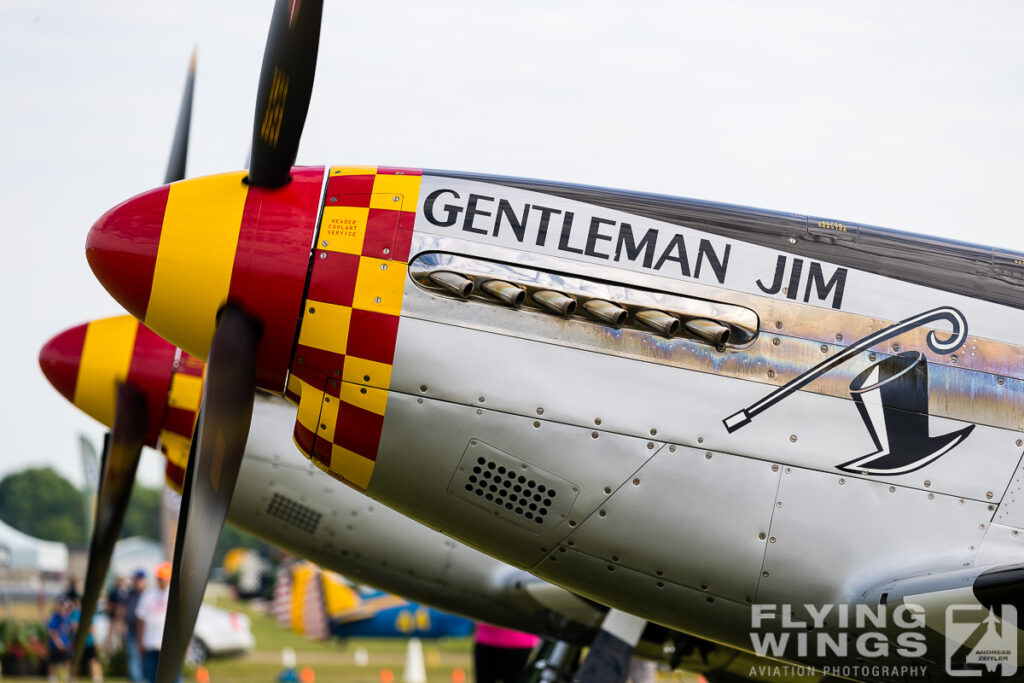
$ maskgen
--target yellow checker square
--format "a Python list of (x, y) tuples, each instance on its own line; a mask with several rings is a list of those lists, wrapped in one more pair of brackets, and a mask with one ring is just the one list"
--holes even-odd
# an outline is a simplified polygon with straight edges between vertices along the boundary
[(344, 356), (346, 349), (352, 308), (306, 299), (306, 312), (303, 318), (299, 336), (299, 344)]
[(324, 395), (322, 408), (320, 413), (318, 429), (316, 431), (317, 438), (321, 438), (328, 441), (333, 441), (335, 432), (339, 407), (339, 399), (328, 395)]
[[(415, 210), (415, 204), (418, 197), (421, 180), (421, 176), (381, 174), (375, 177), (370, 204), (370, 208), (382, 209), (402, 210), (405, 204), (411, 204), (406, 210)], [(400, 201), (394, 202), (394, 196), (402, 197)]]
[(330, 176), (337, 176), (373, 175), (377, 172), (377, 166), (333, 166), (330, 170)]
[(347, 382), (381, 388), (390, 388), (391, 365), (348, 355), (345, 360), (342, 378), (343, 382)]
[(299, 380), (301, 387), (300, 398), (297, 415), (297, 422), (311, 432), (316, 433), (318, 429), (320, 416), (323, 400), (324, 392), (315, 388), (311, 385)]
[(349, 404), (379, 415), (384, 415), (389, 391), (385, 390), (343, 382), (341, 389), (341, 400)]
[(336, 445), (333, 445), (332, 452), (331, 469), (353, 485), (365, 490), (369, 483), (374, 467), (374, 462), (360, 455)]
[(188, 410), (197, 410), (200, 404), (203, 382), (202, 377), (180, 374), (175, 374), (172, 379), (168, 400), (168, 406)]
[(359, 255), (362, 251), (363, 243), (366, 232), (369, 208), (363, 207), (326, 207), (323, 212), (323, 216), (318, 237), (317, 247), (324, 250)]
[(184, 469), (187, 465), (190, 448), (190, 440), (177, 434), (163, 429), (160, 433), (160, 449), (168, 460), (174, 465), (180, 468)]
[(407, 265), (399, 262), (364, 257), (360, 260), (353, 300), (353, 308), (398, 316), (400, 313), (407, 269)]

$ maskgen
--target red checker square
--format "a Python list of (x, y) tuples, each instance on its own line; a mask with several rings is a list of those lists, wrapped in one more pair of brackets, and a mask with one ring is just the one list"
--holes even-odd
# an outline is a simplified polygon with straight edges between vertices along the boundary
[(307, 297), (310, 300), (345, 306), (352, 306), (360, 257), (359, 255), (336, 252), (324, 252), (328, 254), (326, 259), (320, 258), (318, 254), (314, 254), (313, 265)]
[[(343, 369), (345, 356), (321, 349), (311, 347), (299, 344), (296, 349), (292, 370), (299, 378), (315, 387), (320, 388), (324, 386), (324, 377), (341, 377)], [(319, 379), (307, 379), (308, 376)]]
[(413, 230), (400, 228), (397, 232), (394, 247), (392, 253), (392, 258), (396, 261), (407, 263), (410, 257), (411, 245), (413, 234)]
[[(394, 243), (398, 216), (398, 212), (391, 210), (370, 208), (363, 242), (362, 255), (382, 259), (392, 259), (391, 251)], [(388, 253), (383, 252), (387, 249)]]
[(178, 435), (188, 438), (192, 438), (196, 417), (196, 412), (176, 407), (168, 407), (163, 426), (164, 429)]
[(293, 436), (296, 443), (303, 452), (308, 455), (313, 454), (314, 443), (316, 439), (315, 434), (300, 423), (296, 422), (293, 432)]
[(326, 465), (330, 464), (332, 457), (332, 442), (318, 435), (315, 440), (313, 450), (315, 458)]
[(383, 424), (383, 416), (342, 401), (339, 406), (338, 418), (335, 429), (334, 443), (348, 450), (374, 461), (376, 460)]
[(375, 177), (373, 173), (363, 175), (346, 175), (330, 176), (328, 180), (327, 191), (327, 196), (338, 195), (362, 195), (371, 193)]
[(418, 169), (401, 167), (394, 167), (382, 166), (378, 168), (378, 174), (383, 175), (399, 175), (422, 176), (422, 169)]
[(357, 309), (353, 309), (349, 330), (346, 354), (386, 364), (392, 364), (399, 321), (399, 316), (390, 315)]

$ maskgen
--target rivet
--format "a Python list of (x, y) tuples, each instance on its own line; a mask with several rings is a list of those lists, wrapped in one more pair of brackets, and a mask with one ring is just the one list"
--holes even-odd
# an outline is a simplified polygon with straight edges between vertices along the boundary
[(591, 435), (593, 439), (597, 439), (599, 435), (598, 432), (594, 431)]
[(656, 570), (656, 575), (659, 576), (659, 577), (664, 575), (664, 574), (663, 570)]
[(931, 484), (930, 480), (925, 480), (924, 482), (924, 486), (927, 488), (931, 486)]
[(328, 240), (323, 240), (321, 244), (322, 244), (323, 247), (327, 247), (328, 245)]
[(329, 396), (325, 396), (324, 401), (326, 403), (330, 403), (330, 398)]
[(753, 599), (750, 597), (746, 597), (745, 600), (748, 603), (753, 603)]
[(599, 516), (604, 517), (606, 516), (607, 512), (604, 510), (600, 510), (599, 512)]
[(710, 452), (706, 452), (705, 454), (705, 458), (708, 460), (712, 459), (712, 453)]
[(776, 543), (777, 539), (773, 536), (769, 538), (770, 543)]
[(704, 442), (704, 438), (702, 437), (698, 437), (697, 439), (697, 443), (699, 443), (699, 444)]
[(320, 258), (322, 259), (326, 259), (327, 258), (327, 254), (325, 252), (321, 252), (320, 254)]
[(634, 478), (632, 482), (634, 486), (639, 485), (640, 481), (638, 478)]
[(995, 506), (990, 504), (989, 506), (988, 504), (988, 509), (989, 511), (993, 511), (995, 508)]
[(709, 587), (705, 584), (703, 584), (699, 587), (702, 591), (706, 591), (708, 588)]
[(780, 343), (780, 339), (776, 337), (772, 339), (772, 344), (776, 346), (778, 346)]
[[(334, 376), (336, 377), (340, 376), (340, 370), (336, 368), (333, 371)], [(332, 380), (332, 386), (334, 386), (334, 382)]]
[(599, 418), (599, 417), (594, 420), (595, 425), (601, 425), (603, 419)]
[(536, 411), (537, 415), (542, 415), (544, 414), (544, 410), (542, 407), (538, 407)]
[(844, 478), (840, 478), (839, 480), (839, 484), (841, 485), (845, 485), (845, 480)]
[(382, 300), (381, 297), (378, 296), (374, 298), (374, 302), (378, 304), (380, 304)]
[(827, 353), (828, 351), (828, 346), (823, 344), (824, 345), (821, 345), (820, 349), (822, 353)]
[(929, 493), (928, 495), (928, 499), (931, 500), (935, 497), (933, 493)]
[(650, 428), (650, 434), (651, 436), (655, 436), (657, 434), (657, 430), (656, 428), (652, 428), (651, 430)]
[(763, 571), (762, 574), (763, 577), (767, 577), (769, 576), (769, 572), (767, 571)]
[(303, 357), (297, 357), (297, 362), (298, 364), (302, 364), (303, 362)]
[(776, 321), (775, 324), (776, 329), (782, 329), (783, 325), (783, 322), (781, 321)]
[(777, 502), (777, 507), (780, 508), (783, 506), (782, 500)]
[(381, 264), (380, 268), (382, 271), (386, 271), (388, 268), (387, 264)]
[(1019, 535), (1019, 531), (1017, 530), (1013, 530), (1012, 532), (1012, 536), (1017, 536)]
[(655, 583), (658, 588), (662, 588), (664, 587), (664, 583), (660, 581), (659, 581)]
[(1017, 447), (1024, 445), (1024, 441), (1020, 440), (1022, 439), (1017, 439), (1016, 442), (1015, 441)]
[(950, 357), (951, 363), (955, 364), (957, 363), (957, 359), (956, 355), (951, 355)]
[(476, 412), (477, 415), (482, 415), (482, 411), (481, 409), (477, 409)]
[(606, 494), (610, 494), (611, 492), (611, 488), (609, 487), (605, 487), (604, 489), (604, 493)]
[(984, 530), (986, 527), (986, 525), (984, 524), (980, 524), (979, 527), (980, 530)]
[(837, 342), (842, 342), (843, 340), (843, 336), (840, 332), (839, 334), (836, 334), (835, 338)]
[(569, 525), (570, 527), (574, 527), (576, 526), (576, 522), (572, 520), (569, 521)]
[(423, 399), (421, 398), (417, 398), (417, 402), (418, 404), (422, 404), (423, 403)]
[(797, 441), (797, 437), (794, 433), (794, 435), (790, 435), (789, 439), (790, 441), (795, 443)]
[(390, 254), (390, 250), (388, 247), (384, 247), (382, 251), (382, 252), (384, 255), (388, 255)]
[(484, 396), (480, 396), (479, 398), (478, 396), (478, 402), (482, 403), (485, 402), (485, 398)]
[(958, 502), (960, 505), (964, 505), (965, 504), (965, 500), (961, 498), (961, 499), (958, 500)]
[(999, 386), (1003, 386), (1005, 383), (1005, 382), (1004, 378), (1000, 377), (998, 378), (997, 379), (997, 383)]
[(321, 422), (320, 427), (321, 429), (326, 430), (327, 427), (326, 424), (322, 423)]
[(760, 532), (762, 533), (759, 533), (759, 538), (760, 540), (764, 540), (766, 538), (766, 534), (764, 532)]
[(425, 385), (421, 385), (420, 387), (420, 391), (422, 392), (426, 392), (427, 390), (427, 386)]
[(894, 352), (898, 352), (900, 349), (900, 348), (899, 344), (894, 344), (893, 343), (892, 348)]
[(315, 308), (313, 307), (309, 307), (308, 312), (311, 314), (315, 314)]
[(876, 354), (874, 353), (870, 353), (869, 356), (869, 361), (870, 361), (874, 362), (876, 359)]
[(670, 445), (669, 448), (669, 452), (672, 453), (676, 452), (676, 446), (672, 445)]
[(767, 376), (770, 378), (774, 378), (776, 373), (775, 372), (774, 370), (769, 369), (767, 372)]
[(396, 196), (398, 195), (394, 196), (393, 197), (393, 202), (398, 202), (401, 200), (400, 196)]
[(652, 442), (648, 442), (647, 444), (647, 448), (650, 450), (654, 448), (654, 443)]
[[(539, 428), (541, 423), (538, 421), (534, 421), (533, 423), (533, 427), (535, 428)], [(480, 412), (482, 411), (477, 411)]]
[(789, 244), (794, 245), (795, 245), (797, 241), (796, 238), (792, 237), (791, 236), (788, 240)]
[(363, 378), (364, 381), (369, 382), (371, 378), (370, 377), (369, 375), (364, 375)]
[(708, 596), (707, 598), (707, 602), (709, 603), (713, 603), (714, 602), (714, 598), (712, 596)]
[(993, 492), (989, 491), (990, 492), (986, 492), (986, 498), (988, 499), (992, 499), (994, 495)]
[(889, 489), (890, 492), (892, 493), (896, 491), (896, 489), (894, 486), (890, 486)]
[(365, 394), (364, 395), (367, 393), (367, 389), (364, 387), (360, 389), (361, 394)]
[(777, 465), (773, 465), (772, 464), (771, 469), (773, 472), (777, 472), (779, 470), (779, 466)]
[(790, 467), (786, 467), (785, 469), (785, 473), (788, 474), (792, 473), (791, 472), (791, 468)]
[(336, 203), (338, 198), (333, 196), (329, 198), (329, 201), (332, 203)]

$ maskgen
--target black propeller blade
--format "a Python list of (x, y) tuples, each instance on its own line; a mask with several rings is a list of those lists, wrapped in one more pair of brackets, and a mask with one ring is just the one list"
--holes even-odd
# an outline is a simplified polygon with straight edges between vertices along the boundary
[(246, 445), (254, 403), (257, 348), (262, 329), (241, 307), (228, 304), (220, 313), (209, 352), (202, 401), (187, 468), (169, 591), (168, 609), (157, 673), (157, 683), (170, 683), (177, 679), (201, 604), (212, 565), (215, 548), (225, 521)]
[(76, 669), (81, 658), (102, 587), (108, 570), (114, 546), (121, 530), (148, 426), (147, 400), (145, 394), (129, 384), (123, 383), (117, 387), (115, 416), (112, 430), (105, 442), (94, 531), (90, 542), (87, 568), (78, 629), (73, 648), (73, 662)]
[(291, 168), (294, 164), (309, 105), (316, 67), (323, 4), (322, 0), (277, 0), (267, 40), (257, 96), (248, 181), (250, 185), (262, 187), (279, 187), (289, 182)]
[(193, 96), (195, 80), (197, 55), (195, 48), (192, 54), (185, 87), (182, 98), (174, 137), (164, 182), (168, 184), (185, 178), (187, 151), (189, 138)]

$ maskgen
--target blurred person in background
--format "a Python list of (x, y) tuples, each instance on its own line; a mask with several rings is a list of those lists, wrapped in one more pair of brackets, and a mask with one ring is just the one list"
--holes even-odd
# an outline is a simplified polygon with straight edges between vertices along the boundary
[(146, 573), (141, 569), (137, 569), (133, 572), (131, 584), (128, 590), (122, 607), (124, 612), (124, 646), (129, 682), (134, 683), (142, 683), (144, 679), (141, 650), (138, 638), (138, 620), (136, 616), (136, 612), (140, 598), (147, 588)]
[(74, 626), (72, 619), (73, 605), (66, 595), (62, 595), (57, 600), (56, 608), (47, 622), (48, 644), (49, 649), (48, 670), (49, 681), (53, 682), (57, 681), (59, 676), (68, 680), (72, 679), (70, 667)]
[(477, 683), (517, 683), (525, 669), (526, 665), (534, 647), (541, 641), (536, 635), (502, 628), (479, 622), (474, 637), (474, 668)]
[(157, 669), (168, 603), (168, 591), (172, 568), (169, 562), (159, 564), (155, 572), (156, 586), (145, 591), (139, 599), (135, 614), (137, 621), (136, 629), (139, 648), (141, 652), (144, 678), (149, 683), (156, 683)]

